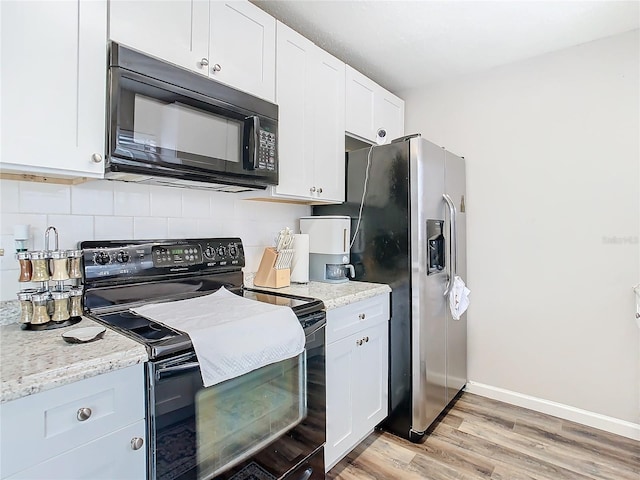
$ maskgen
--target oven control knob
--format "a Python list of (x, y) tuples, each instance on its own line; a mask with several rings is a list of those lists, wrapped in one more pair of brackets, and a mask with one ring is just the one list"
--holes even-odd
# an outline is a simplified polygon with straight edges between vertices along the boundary
[(214, 249), (210, 246), (208, 246), (204, 251), (204, 255), (208, 258), (213, 258), (213, 257), (215, 253)]
[(216, 254), (220, 257), (225, 257), (227, 253), (227, 250), (225, 246), (221, 245), (216, 249)]
[(126, 263), (129, 261), (130, 257), (130, 255), (125, 251), (120, 251), (116, 256), (116, 261), (120, 263)]
[(234, 258), (234, 259), (238, 257), (239, 253), (239, 252), (238, 248), (236, 244), (231, 244), (228, 246), (228, 250), (230, 257)]
[(94, 256), (94, 262), (97, 264), (102, 265), (106, 265), (110, 263), (111, 259), (110, 255), (106, 252), (102, 251), (103, 252), (97, 252)]

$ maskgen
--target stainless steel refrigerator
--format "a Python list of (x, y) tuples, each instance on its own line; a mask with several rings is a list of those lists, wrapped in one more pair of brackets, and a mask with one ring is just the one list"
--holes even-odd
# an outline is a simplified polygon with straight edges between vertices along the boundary
[(463, 159), (418, 136), (413, 136), (394, 143), (348, 152), (346, 164), (346, 199), (345, 204), (313, 207), (314, 215), (350, 215), (353, 241), (351, 248), (351, 261), (356, 271), (355, 280), (388, 284), (392, 287), (389, 350), (389, 416), (380, 426), (398, 435), (416, 441), (421, 439), (441, 413), (466, 383), (466, 313), (458, 320), (453, 319), (450, 311), (448, 293), (456, 274), (466, 281), (465, 164)]

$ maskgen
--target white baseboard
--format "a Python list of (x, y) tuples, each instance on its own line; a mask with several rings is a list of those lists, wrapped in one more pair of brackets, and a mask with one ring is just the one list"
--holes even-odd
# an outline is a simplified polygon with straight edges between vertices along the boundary
[(475, 394), (543, 413), (585, 425), (636, 440), (640, 441), (640, 424), (633, 423), (566, 405), (480, 383), (470, 381), (466, 383), (465, 391)]

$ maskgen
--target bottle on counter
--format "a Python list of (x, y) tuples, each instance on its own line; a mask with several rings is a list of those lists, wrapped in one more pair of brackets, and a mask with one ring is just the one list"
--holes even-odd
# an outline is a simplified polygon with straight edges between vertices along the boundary
[(20, 273), (18, 281), (21, 282), (30, 282), (32, 278), (32, 270), (31, 257), (29, 252), (23, 251), (25, 252), (18, 252), (15, 257), (18, 259), (20, 267)]
[(82, 287), (73, 287), (69, 290), (70, 310), (70, 318), (76, 318), (81, 317), (83, 312), (82, 303), (82, 297), (83, 291)]
[(48, 261), (49, 257), (49, 252), (45, 251), (30, 251), (30, 256), (32, 267), (32, 272), (31, 281), (36, 282), (47, 282), (50, 278)]
[(69, 259), (68, 272), (69, 278), (74, 279), (78, 279), (82, 278), (81, 259), (83, 254), (82, 250), (70, 250), (66, 252)]
[(69, 303), (69, 291), (55, 291), (51, 293), (54, 304), (54, 309), (51, 318), (52, 321), (59, 322), (68, 320), (70, 317), (68, 305)]
[(31, 321), (32, 324), (37, 325), (44, 324), (50, 321), (49, 313), (47, 308), (50, 295), (48, 292), (44, 292), (40, 293), (36, 293), (31, 295), (32, 303), (33, 313)]
[(51, 279), (55, 281), (63, 281), (69, 279), (68, 264), (68, 260), (67, 251), (63, 250), (56, 250), (50, 252), (51, 264), (52, 268), (51, 269), (52, 274)]
[(20, 316), (19, 323), (26, 324), (31, 323), (33, 318), (33, 312), (32, 295), (37, 291), (34, 289), (26, 289), (18, 292), (17, 297), (19, 301), (20, 305)]

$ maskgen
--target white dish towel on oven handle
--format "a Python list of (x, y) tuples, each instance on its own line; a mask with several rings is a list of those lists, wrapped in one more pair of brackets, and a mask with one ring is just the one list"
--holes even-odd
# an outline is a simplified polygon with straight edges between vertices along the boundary
[(469, 306), (469, 297), (470, 291), (466, 286), (463, 280), (459, 276), (455, 276), (454, 279), (453, 286), (449, 295), (449, 301), (451, 313), (454, 320), (459, 320)]
[(232, 293), (223, 287), (214, 293), (192, 299), (147, 305), (130, 309), (136, 313), (174, 328), (188, 334), (193, 344), (199, 363), (204, 386), (207, 387), (244, 374), (264, 366), (297, 356), (305, 349), (305, 334), (295, 313), (288, 307), (275, 305), (248, 299)]

